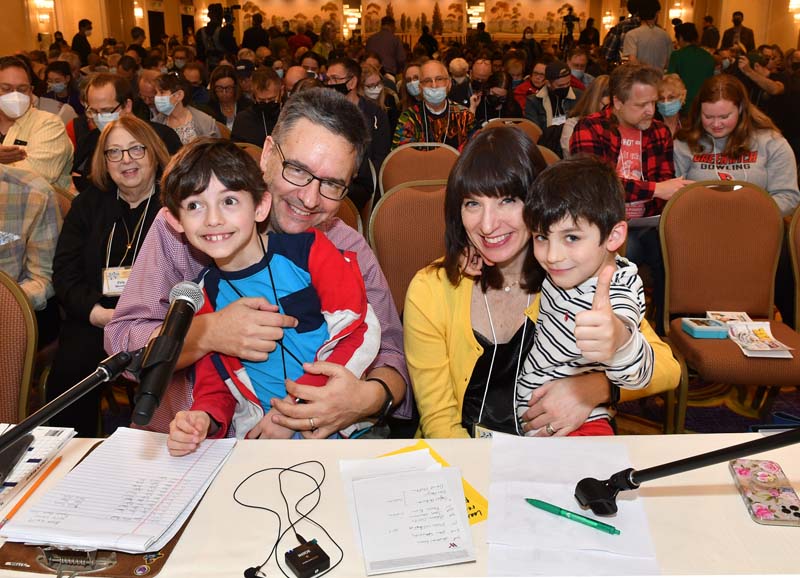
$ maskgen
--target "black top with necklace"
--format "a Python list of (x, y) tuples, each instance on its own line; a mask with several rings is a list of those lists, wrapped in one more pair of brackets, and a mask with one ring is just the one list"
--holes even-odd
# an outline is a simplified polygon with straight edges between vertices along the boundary
[[(494, 342), (474, 330), (474, 335), (484, 351), (477, 361), (465, 393), (462, 406), (462, 426), (469, 432), (473, 433), (473, 424), (478, 423), (491, 430), (510, 434), (518, 434), (517, 427), (515, 395), (517, 371), (521, 369), (524, 359), (532, 347), (535, 333), (533, 322), (526, 316), (525, 321), (507, 343), (498, 343), (496, 353)], [(490, 375), (493, 353), (494, 361)], [(484, 409), (481, 415), (481, 405)]]

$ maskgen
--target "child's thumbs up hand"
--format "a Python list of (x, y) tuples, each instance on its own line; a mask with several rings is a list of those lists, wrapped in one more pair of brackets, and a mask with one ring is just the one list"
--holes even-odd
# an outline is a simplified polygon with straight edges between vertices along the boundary
[(598, 277), (596, 290), (591, 309), (577, 314), (575, 318), (575, 334), (576, 344), (586, 359), (590, 361), (602, 362), (609, 361), (620, 347), (626, 343), (630, 334), (621, 320), (614, 314), (610, 299), (610, 283), (616, 268), (612, 265), (608, 265), (602, 269)]

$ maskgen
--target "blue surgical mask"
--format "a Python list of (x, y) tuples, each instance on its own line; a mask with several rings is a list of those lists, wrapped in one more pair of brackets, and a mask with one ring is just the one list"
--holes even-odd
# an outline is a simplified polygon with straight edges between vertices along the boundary
[(419, 80), (414, 80), (406, 83), (406, 89), (409, 95), (416, 97), (420, 96), (420, 91)]
[(175, 59), (174, 61), (174, 65), (176, 69), (182, 70), (186, 63), (186, 60), (182, 59)]
[(109, 67), (109, 73), (112, 74), (116, 74), (117, 72), (117, 67)]
[(102, 132), (106, 125), (119, 119), (120, 117), (120, 111), (106, 113), (105, 112), (97, 113), (94, 117), (94, 122), (98, 129)]
[(172, 103), (170, 95), (156, 95), (154, 98), (154, 103), (157, 110), (164, 115), (169, 116), (175, 108), (175, 104)]
[(58, 82), (60, 83), (49, 83), (48, 86), (49, 91), (50, 91), (57, 94), (63, 92), (66, 88), (66, 83), (62, 82)]
[(677, 115), (682, 107), (682, 103), (680, 99), (676, 99), (668, 101), (665, 102), (661, 101), (657, 102), (657, 108), (659, 113), (664, 117), (671, 117)]
[(282, 69), (275, 69), (275, 71), (278, 77), (282, 79), (284, 76), (284, 70)]
[(447, 96), (447, 87), (423, 87), (423, 97), (425, 101), (432, 105), (436, 106), (442, 103), (446, 100)]
[(731, 63), (730, 59), (726, 59), (728, 58), (721, 60), (721, 64), (722, 70), (725, 70), (729, 67)]
[(579, 80), (583, 80), (585, 72), (583, 70), (575, 69), (570, 69), (572, 76), (573, 76)]

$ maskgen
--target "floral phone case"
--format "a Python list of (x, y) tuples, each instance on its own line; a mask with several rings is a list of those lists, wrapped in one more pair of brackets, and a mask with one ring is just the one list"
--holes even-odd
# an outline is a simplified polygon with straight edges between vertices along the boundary
[(800, 499), (788, 480), (781, 468), (776, 462), (765, 460), (736, 459), (729, 462), (729, 467), (738, 489), (753, 520), (761, 524), (800, 526)]

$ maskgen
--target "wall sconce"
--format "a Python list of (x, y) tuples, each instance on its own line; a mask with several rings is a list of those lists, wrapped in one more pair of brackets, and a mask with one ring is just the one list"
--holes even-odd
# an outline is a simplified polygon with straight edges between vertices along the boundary
[(38, 14), (38, 22), (43, 25), (47, 25), (50, 21), (50, 15), (47, 13), (42, 13)]
[(800, 25), (800, 0), (789, 0), (789, 10), (793, 15), (795, 25)]
[(35, 4), (36, 8), (44, 10), (54, 10), (54, 0), (35, 0)]
[(614, 17), (612, 13), (607, 10), (602, 18), (602, 25), (606, 31), (610, 30), (614, 24)]
[(681, 19), (683, 10), (682, 10), (680, 2), (675, 2), (674, 7), (669, 10), (669, 17), (670, 21), (674, 19)]

